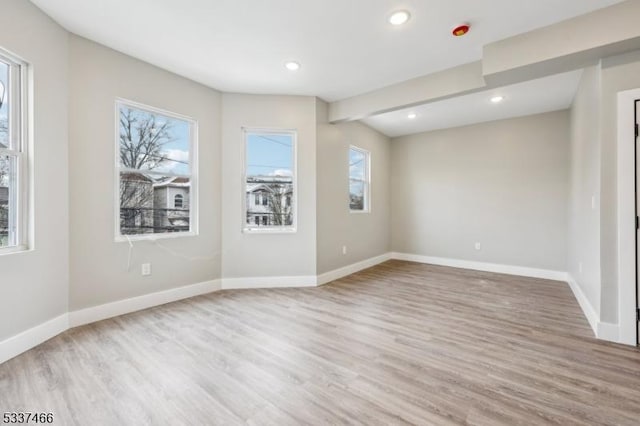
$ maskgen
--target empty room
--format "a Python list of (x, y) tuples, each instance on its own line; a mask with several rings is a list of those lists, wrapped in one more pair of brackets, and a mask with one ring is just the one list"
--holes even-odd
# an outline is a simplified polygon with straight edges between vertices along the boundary
[(640, 374), (638, 270), (638, 130), (640, 118), (640, 1), (634, 0), (405, 0), (107, 0), (0, 0), (0, 424), (110, 425), (325, 425), (640, 425)]

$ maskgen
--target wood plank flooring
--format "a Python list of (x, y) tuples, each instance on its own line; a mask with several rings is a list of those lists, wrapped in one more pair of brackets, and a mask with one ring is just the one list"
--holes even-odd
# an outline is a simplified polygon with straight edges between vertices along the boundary
[(536, 425), (640, 425), (640, 350), (595, 340), (566, 283), (391, 261), (319, 288), (224, 291), (177, 302), (71, 330), (0, 366), (0, 414), (5, 411), (52, 411), (58, 425), (294, 425), (301, 424)]

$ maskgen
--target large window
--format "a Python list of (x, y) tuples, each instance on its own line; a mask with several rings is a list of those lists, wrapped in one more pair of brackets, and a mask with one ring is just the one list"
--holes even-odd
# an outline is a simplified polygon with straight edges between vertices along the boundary
[(245, 130), (245, 188), (243, 220), (245, 231), (281, 231), (290, 232), (295, 230), (296, 215), (295, 161), (296, 133), (292, 131)]
[(27, 189), (27, 167), (28, 163), (26, 155), (27, 142), (26, 133), (26, 65), (17, 59), (5, 54), (0, 51), (0, 251), (14, 250), (26, 248), (27, 240)]
[(195, 228), (197, 208), (196, 163), (195, 157), (197, 151), (196, 124), (193, 120), (171, 113), (126, 101), (118, 101), (116, 105), (118, 121), (117, 153), (118, 181), (118, 213), (117, 237), (128, 236), (145, 236), (163, 234), (179, 235), (179, 233), (197, 233)]
[(349, 202), (350, 212), (368, 212), (370, 208), (370, 202), (369, 198), (370, 190), (370, 153), (362, 149), (352, 146), (349, 151), (349, 191), (350, 195)]

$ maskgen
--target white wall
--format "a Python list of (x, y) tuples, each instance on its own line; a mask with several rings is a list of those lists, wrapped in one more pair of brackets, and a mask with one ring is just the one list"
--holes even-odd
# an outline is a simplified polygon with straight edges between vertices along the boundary
[[(222, 119), (223, 125), (223, 154), (222, 171), (224, 178), (222, 191), (223, 219), (222, 244), (223, 250), (222, 265), (223, 277), (230, 278), (288, 276), (315, 276), (316, 272), (316, 132), (315, 97), (224, 94)], [(295, 129), (297, 133), (297, 232), (273, 234), (243, 233), (243, 222), (242, 199), (245, 193), (243, 180), (243, 127), (282, 129)]]
[(617, 98), (618, 92), (626, 90), (640, 88), (640, 50), (624, 55), (605, 59), (602, 63), (601, 112), (602, 133), (601, 148), (601, 229), (601, 279), (602, 283), (601, 300), (601, 320), (605, 322), (618, 323), (618, 293), (619, 285), (633, 285), (633, 283), (618, 283), (617, 270), (618, 255), (617, 244)]
[[(221, 152), (220, 133), (221, 95), (216, 91), (77, 36), (70, 36), (70, 173), (71, 263), (70, 309), (75, 310), (181, 286), (203, 282), (220, 278), (221, 262)], [(158, 244), (151, 242), (134, 242), (131, 270), (127, 270), (128, 243), (114, 241), (115, 214), (114, 210), (115, 172), (115, 100), (120, 97), (191, 117), (199, 122), (199, 236), (159, 240)], [(141, 277), (140, 265), (147, 262), (152, 264), (152, 277)]]
[[(317, 106), (318, 123), (317, 160), (318, 175), (317, 180), (317, 272), (321, 274), (364, 260), (388, 253), (391, 247), (390, 242), (390, 157), (391, 147), (389, 138), (359, 122), (342, 123), (335, 125), (329, 124), (327, 118), (327, 104), (318, 99)], [(349, 207), (348, 154), (350, 144), (365, 149), (371, 153), (371, 208), (369, 213), (350, 213)], [(347, 246), (347, 253), (343, 255), (342, 246)]]
[(601, 134), (600, 115), (600, 94), (601, 74), (599, 65), (585, 69), (571, 110), (571, 138), (568, 235), (568, 271), (587, 299), (596, 314), (600, 312), (600, 202), (600, 138)]
[[(392, 197), (392, 247), (395, 252), (560, 271), (566, 271), (569, 128), (569, 118), (567, 110), (403, 137), (392, 140)], [(475, 242), (482, 243), (482, 251), (476, 251), (474, 247)]]
[(33, 162), (31, 166), (35, 214), (34, 232), (35, 244), (32, 251), (0, 256), (0, 341), (66, 312), (68, 303), (68, 253), (69, 229), (68, 202), (69, 198), (68, 183), (68, 33), (29, 2), (22, 0), (2, 0), (0, 15), (0, 47), (10, 51), (24, 59), (31, 65), (33, 89)]

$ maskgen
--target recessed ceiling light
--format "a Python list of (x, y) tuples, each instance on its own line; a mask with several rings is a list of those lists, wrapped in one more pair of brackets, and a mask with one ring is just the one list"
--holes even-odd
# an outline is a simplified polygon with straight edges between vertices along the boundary
[(410, 18), (410, 14), (409, 12), (405, 10), (400, 10), (402, 11), (397, 11), (390, 15), (389, 19), (388, 20), (390, 24), (395, 25), (401, 25), (406, 23)]
[(504, 96), (495, 96), (490, 99), (492, 103), (499, 103), (503, 101), (505, 99)]
[(288, 70), (292, 71), (296, 71), (300, 69), (301, 65), (299, 63), (292, 61), (290, 61), (285, 63), (285, 66)]
[(413, 119), (417, 118), (417, 114), (412, 112), (413, 113), (409, 113), (408, 115), (408, 119)]

